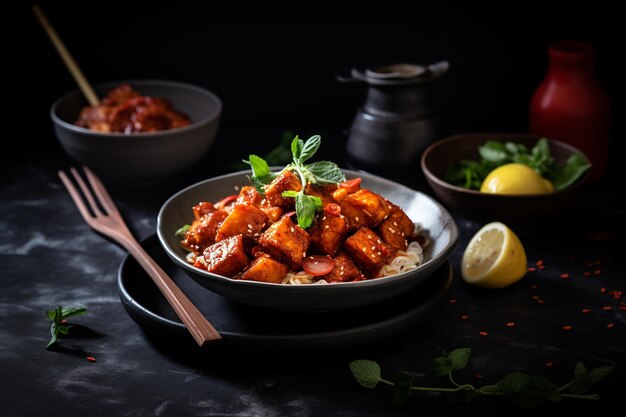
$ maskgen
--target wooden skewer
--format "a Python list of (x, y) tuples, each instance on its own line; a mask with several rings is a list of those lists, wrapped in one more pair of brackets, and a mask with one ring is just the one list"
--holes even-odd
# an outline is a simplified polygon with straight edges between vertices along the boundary
[(59, 54), (90, 105), (94, 106), (99, 104), (99, 100), (95, 92), (78, 66), (75, 61), (50, 23), (43, 12), (38, 5), (33, 5), (33, 11)]

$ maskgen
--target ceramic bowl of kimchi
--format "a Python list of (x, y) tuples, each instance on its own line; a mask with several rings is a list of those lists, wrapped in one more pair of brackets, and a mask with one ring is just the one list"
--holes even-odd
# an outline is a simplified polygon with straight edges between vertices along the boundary
[(198, 86), (178, 82), (159, 80), (128, 80), (97, 85), (93, 87), (100, 100), (99, 106), (89, 106), (80, 91), (72, 92), (60, 98), (52, 105), (50, 113), (56, 135), (62, 148), (72, 159), (87, 166), (106, 179), (125, 185), (153, 184), (183, 171), (199, 160), (208, 150), (215, 139), (222, 111), (221, 100), (214, 93)]
[[(312, 226), (304, 230), (297, 225), (297, 220), (287, 207), (276, 212), (264, 205), (270, 200), (270, 191), (266, 192), (266, 203), (252, 196), (256, 193), (249, 180), (250, 171), (243, 171), (209, 179), (192, 185), (171, 196), (160, 209), (157, 222), (157, 233), (160, 243), (170, 258), (201, 286), (234, 301), (254, 306), (292, 312), (325, 312), (375, 304), (390, 299), (418, 286), (445, 264), (458, 242), (458, 229), (451, 215), (429, 195), (367, 173), (344, 170), (347, 180), (360, 178), (360, 183), (343, 196), (341, 203), (331, 207), (342, 211), (322, 209)], [(323, 231), (338, 231), (337, 223), (359, 220), (359, 210), (373, 211), (361, 205), (360, 198), (381, 201), (385, 212), (369, 227), (351, 227), (343, 233), (324, 235)], [(319, 268), (312, 260), (317, 258), (322, 265), (329, 259), (333, 259), (331, 269), (323, 271), (326, 275), (312, 276), (307, 272)], [(406, 262), (407, 257), (415, 262), (407, 272), (399, 272), (392, 262)], [(209, 241), (195, 253), (189, 249), (190, 244), (209, 235)], [(404, 232), (407, 222), (417, 224), (415, 237)], [(380, 271), (373, 271), (381, 264), (367, 263), (370, 256), (376, 262), (381, 256), (386, 258)], [(183, 225), (191, 225), (189, 232), (179, 233)], [(401, 253), (393, 246), (405, 248)]]

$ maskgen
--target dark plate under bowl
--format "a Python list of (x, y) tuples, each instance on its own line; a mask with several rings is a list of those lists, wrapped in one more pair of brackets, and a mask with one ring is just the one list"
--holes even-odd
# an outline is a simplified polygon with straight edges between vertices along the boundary
[[(331, 313), (310, 314), (286, 313), (236, 303), (199, 286), (168, 258), (156, 237), (152, 235), (141, 243), (144, 248), (211, 322), (222, 336), (224, 345), (254, 349), (290, 351), (295, 350), (314, 351), (343, 348), (376, 342), (404, 332), (427, 319), (436, 307), (446, 299), (452, 280), (452, 271), (448, 261), (439, 267), (428, 279), (403, 295), (392, 300), (369, 307), (347, 310), (341, 314)], [(171, 307), (145, 272), (131, 256), (127, 255), (123, 260), (118, 271), (118, 288), (122, 304), (131, 318), (147, 332), (165, 339), (193, 344), (193, 340)]]

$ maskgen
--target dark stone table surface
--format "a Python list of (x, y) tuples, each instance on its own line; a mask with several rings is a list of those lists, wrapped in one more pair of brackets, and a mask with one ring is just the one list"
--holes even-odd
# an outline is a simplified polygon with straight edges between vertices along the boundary
[[(601, 395), (601, 401), (564, 400), (559, 404), (542, 405), (533, 414), (624, 411), (623, 397), (626, 387), (626, 312), (618, 308), (626, 298), (617, 299), (608, 293), (626, 289), (624, 243), (626, 204), (623, 192), (612, 181), (586, 188), (575, 206), (550, 221), (516, 229), (527, 251), (529, 266), (542, 259), (546, 268), (531, 273), (512, 287), (491, 292), (467, 286), (459, 277), (460, 256), (468, 241), (483, 223), (454, 213), (462, 237), (451, 259), (455, 275), (449, 302), (443, 303), (425, 323), (391, 339), (351, 349), (304, 353), (224, 349), (212, 346), (201, 349), (184, 342), (168, 341), (146, 334), (124, 311), (116, 290), (117, 270), (126, 251), (91, 230), (82, 220), (55, 172), (73, 163), (59, 151), (43, 157), (17, 159), (1, 156), (0, 209), (0, 393), (2, 416), (351, 416), (458, 415), (531, 414), (502, 398), (477, 398), (469, 403), (458, 403), (440, 395), (416, 394), (402, 407), (391, 406), (392, 392), (383, 386), (370, 390), (357, 385), (347, 366), (351, 360), (365, 358), (379, 361), (386, 377), (401, 369), (413, 372), (423, 386), (448, 386), (447, 378), (432, 376), (431, 363), (441, 349), (469, 347), (474, 351), (469, 366), (457, 374), (457, 380), (479, 385), (494, 383), (513, 370), (542, 374), (560, 384), (571, 380), (576, 362), (583, 361), (589, 368), (604, 365), (617, 365), (615, 372), (591, 390)], [(157, 210), (169, 196), (187, 184), (230, 170), (224, 162), (238, 159), (223, 133), (217, 145), (201, 162), (182, 175), (153, 187), (131, 189), (106, 183), (135, 236), (141, 239), (155, 232)], [(82, 305), (89, 311), (71, 321), (77, 325), (53, 350), (46, 350), (50, 324), (45, 312), (59, 305)], [(413, 186), (431, 193), (419, 180)], [(571, 331), (563, 331), (564, 324), (573, 326)], [(539, 304), (532, 296), (539, 296), (545, 303)], [(96, 362), (85, 360), (94, 355)]]

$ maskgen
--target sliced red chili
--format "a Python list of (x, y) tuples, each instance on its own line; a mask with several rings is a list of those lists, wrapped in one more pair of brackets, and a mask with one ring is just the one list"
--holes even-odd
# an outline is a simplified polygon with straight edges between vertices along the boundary
[(305, 257), (302, 264), (304, 271), (309, 274), (313, 276), (318, 276), (325, 275), (331, 272), (335, 266), (335, 262), (330, 256), (326, 255), (310, 255)]
[(230, 195), (221, 200), (214, 204), (215, 207), (218, 208), (222, 208), (222, 209), (233, 202), (237, 199), (238, 195)]
[(325, 205), (324, 210), (325, 213), (332, 216), (339, 216), (341, 213), (341, 206), (335, 203), (329, 203)]
[(353, 178), (355, 179), (348, 180), (339, 184), (340, 187), (346, 189), (349, 193), (353, 193), (359, 190), (361, 182), (361, 178)]
[(296, 211), (291, 211), (284, 213), (281, 217), (281, 218), (284, 217), (288, 217), (292, 218), (291, 217), (296, 215)]

